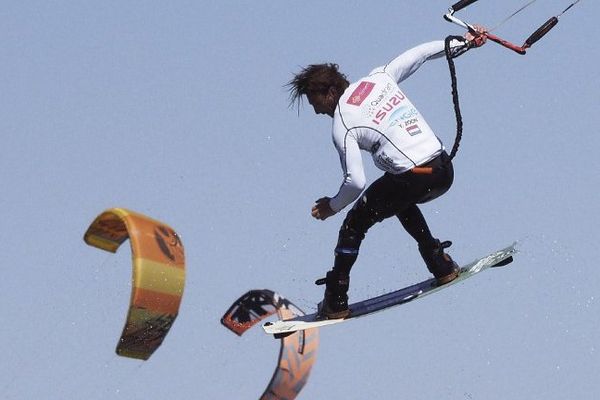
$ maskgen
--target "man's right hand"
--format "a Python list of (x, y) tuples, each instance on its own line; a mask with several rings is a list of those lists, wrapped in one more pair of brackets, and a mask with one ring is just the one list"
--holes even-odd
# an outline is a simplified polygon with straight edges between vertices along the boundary
[(329, 204), (330, 198), (328, 197), (324, 197), (317, 200), (311, 211), (311, 215), (315, 218), (320, 220), (324, 220), (331, 216), (335, 214), (335, 213), (331, 208)]

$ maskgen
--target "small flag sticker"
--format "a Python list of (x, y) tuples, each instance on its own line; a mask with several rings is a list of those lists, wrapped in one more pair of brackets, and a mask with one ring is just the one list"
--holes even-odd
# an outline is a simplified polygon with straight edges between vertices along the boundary
[(423, 133), (417, 124), (415, 124), (407, 127), (406, 126), (406, 131), (410, 134), (408, 135), (414, 136), (418, 134)]

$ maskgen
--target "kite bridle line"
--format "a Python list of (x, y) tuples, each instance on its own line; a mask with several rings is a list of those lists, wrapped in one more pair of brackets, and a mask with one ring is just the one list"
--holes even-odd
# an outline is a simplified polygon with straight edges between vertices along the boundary
[[(581, 0), (575, 0), (559, 14), (550, 18), (524, 41), (523, 45), (519, 46), (488, 32), (482, 33), (489, 39), (501, 45), (522, 55), (526, 54), (526, 50), (550, 31), (558, 22), (560, 17)], [(476, 30), (474, 26), (461, 20), (454, 15), (454, 13), (476, 2), (478, 0), (461, 0), (450, 7), (448, 11), (443, 17), (448, 21), (454, 23), (466, 29), (475, 34), (479, 34)], [(512, 14), (500, 23), (496, 28), (511, 18), (537, 0), (532, 0)]]

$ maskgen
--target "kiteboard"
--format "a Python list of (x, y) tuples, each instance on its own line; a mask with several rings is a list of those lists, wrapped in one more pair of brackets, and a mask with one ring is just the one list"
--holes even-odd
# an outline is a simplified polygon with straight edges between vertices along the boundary
[(402, 289), (349, 305), (350, 313), (346, 318), (332, 319), (321, 319), (318, 313), (309, 314), (290, 319), (264, 323), (262, 327), (265, 333), (273, 335), (277, 338), (282, 338), (297, 331), (331, 325), (368, 315), (418, 299), (463, 281), (487, 269), (507, 265), (513, 261), (513, 256), (517, 251), (515, 247), (516, 243), (481, 258), (461, 267), (459, 276), (454, 280), (446, 284), (438, 286), (434, 277)]

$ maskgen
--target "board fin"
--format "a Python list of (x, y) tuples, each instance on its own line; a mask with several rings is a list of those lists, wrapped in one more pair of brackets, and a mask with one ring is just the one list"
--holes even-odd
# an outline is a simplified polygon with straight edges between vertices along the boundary
[(294, 331), (292, 332), (287, 332), (277, 333), (273, 334), (274, 338), (277, 339), (282, 339), (289, 336), (294, 334), (295, 333), (299, 331)]
[(494, 268), (498, 267), (505, 266), (513, 262), (513, 257), (511, 256), (491, 266), (490, 268)]

